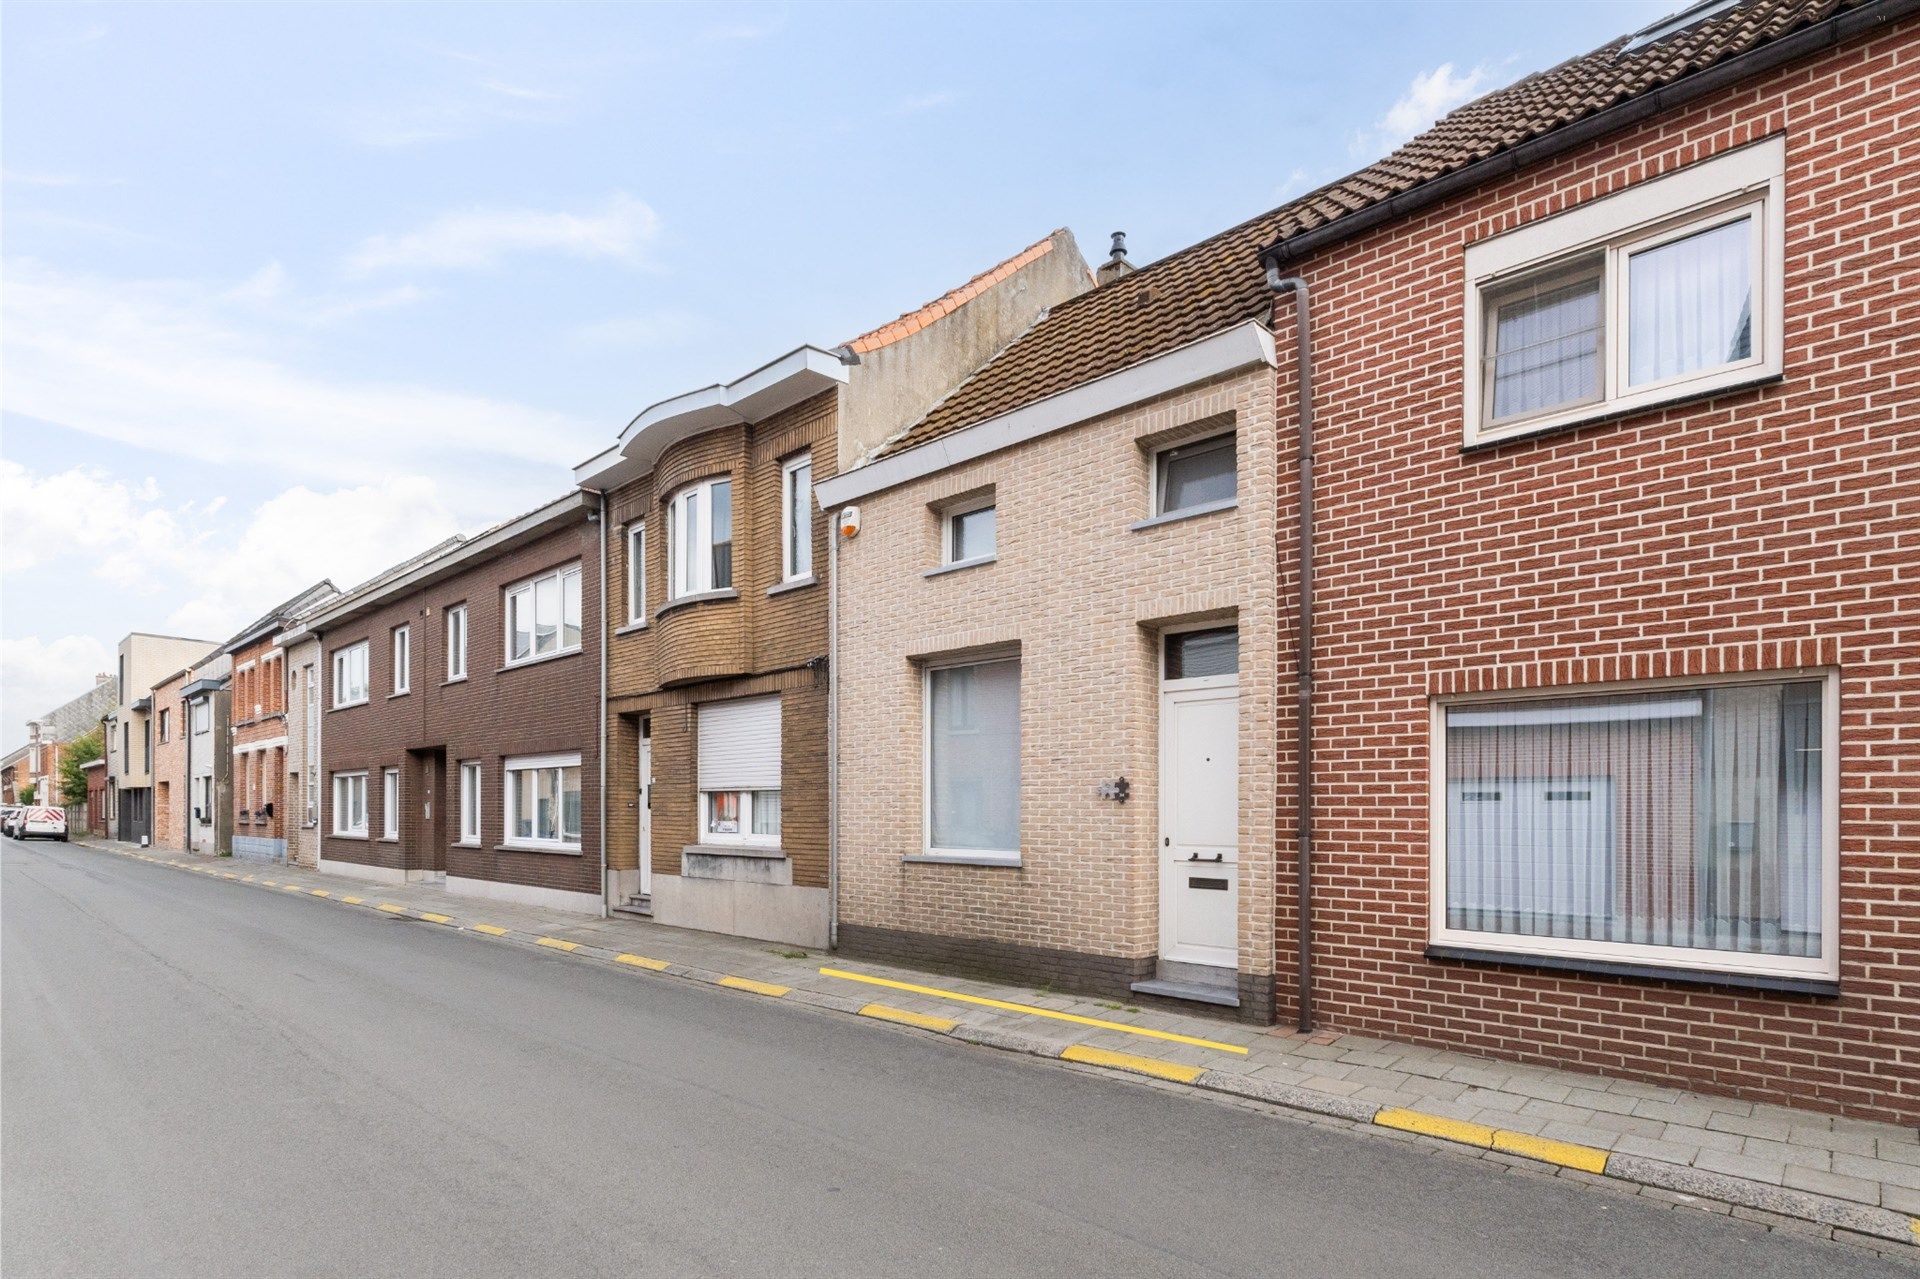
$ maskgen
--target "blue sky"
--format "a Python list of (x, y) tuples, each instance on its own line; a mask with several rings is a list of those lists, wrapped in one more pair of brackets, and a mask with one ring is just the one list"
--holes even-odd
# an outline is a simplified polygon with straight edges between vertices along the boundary
[(345, 585), (451, 532), (479, 527), (565, 490), (569, 471), (649, 401), (738, 374), (805, 340), (830, 345), (892, 318), (1064, 224), (1094, 258), (1119, 228), (1143, 263), (1361, 165), (1458, 102), (1649, 22), (1679, 0), (1537, 3), (1249, 5), (169, 5), (9, 4), (0, 62), (4, 314), (0, 321), (0, 749), (22, 741), (24, 721), (88, 687), (122, 633), (136, 629), (219, 638), (321, 575)]

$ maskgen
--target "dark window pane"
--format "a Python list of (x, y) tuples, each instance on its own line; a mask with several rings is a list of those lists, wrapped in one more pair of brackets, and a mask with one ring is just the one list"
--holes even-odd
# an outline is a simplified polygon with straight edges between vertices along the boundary
[(1229, 434), (1192, 444), (1166, 450), (1158, 455), (1158, 513), (1163, 514), (1235, 498), (1237, 491), (1235, 460), (1235, 435)]
[(1166, 636), (1166, 678), (1170, 680), (1236, 674), (1238, 669), (1238, 649), (1237, 628), (1229, 627), (1199, 631), (1179, 632)]

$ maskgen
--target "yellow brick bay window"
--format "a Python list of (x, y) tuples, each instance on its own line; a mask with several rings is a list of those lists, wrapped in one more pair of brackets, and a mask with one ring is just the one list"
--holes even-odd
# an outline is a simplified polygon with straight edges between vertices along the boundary
[(1439, 950), (1539, 958), (1564, 966), (1676, 969), (1723, 977), (1831, 982), (1837, 979), (1837, 679), (1828, 671), (1520, 696), (1511, 694), (1442, 701), (1434, 709), (1432, 940)]

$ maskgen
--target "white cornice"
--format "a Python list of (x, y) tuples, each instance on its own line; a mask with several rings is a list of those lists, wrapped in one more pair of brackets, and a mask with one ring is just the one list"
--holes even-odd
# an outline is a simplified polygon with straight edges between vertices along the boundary
[(1250, 321), (1068, 390), (817, 483), (814, 488), (823, 510), (919, 479), (1039, 437), (1251, 365), (1277, 363), (1272, 333), (1257, 321)]

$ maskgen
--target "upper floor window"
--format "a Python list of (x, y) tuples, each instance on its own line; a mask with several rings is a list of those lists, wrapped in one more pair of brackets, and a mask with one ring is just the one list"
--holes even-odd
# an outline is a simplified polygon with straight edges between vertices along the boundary
[(446, 657), (447, 664), (446, 679), (450, 682), (465, 679), (467, 674), (467, 650), (468, 612), (466, 604), (451, 606), (445, 613)]
[(208, 732), (210, 728), (210, 702), (204, 698), (191, 703), (190, 711), (190, 731), (195, 734), (203, 734)]
[(578, 650), (581, 645), (581, 568), (576, 563), (520, 583), (506, 590), (507, 665)]
[(668, 509), (669, 592), (672, 598), (732, 588), (732, 551), (731, 482), (727, 479), (714, 479), (691, 485), (673, 498)]
[(1466, 439), (1473, 443), (1636, 409), (1777, 376), (1782, 366), (1781, 328), (1784, 142), (1776, 138), (1708, 160), (1468, 248)]
[(1233, 503), (1237, 496), (1236, 433), (1228, 433), (1160, 450), (1154, 457), (1154, 515), (1159, 516), (1218, 509)]
[(782, 577), (785, 582), (812, 576), (812, 506), (811, 460), (809, 454), (790, 459), (782, 468), (783, 513), (782, 520)]
[[(171, 727), (170, 709), (162, 708), (159, 714), (159, 740), (163, 743), (168, 743), (171, 739), (170, 731)], [(38, 748), (35, 747), (33, 768), (38, 771)]]
[(997, 508), (990, 498), (987, 502), (948, 510), (943, 516), (942, 559), (944, 564), (953, 565), (989, 560), (997, 555)]
[(644, 521), (631, 526), (627, 532), (626, 567), (629, 624), (644, 624), (646, 617), (646, 531)]
[(338, 708), (367, 702), (369, 694), (369, 645), (367, 641), (361, 641), (335, 651), (332, 656), (333, 670), (333, 707)]
[(410, 692), (411, 670), (411, 634), (409, 626), (401, 626), (392, 631), (392, 694), (398, 695)]

